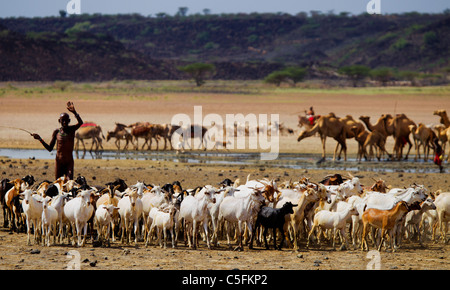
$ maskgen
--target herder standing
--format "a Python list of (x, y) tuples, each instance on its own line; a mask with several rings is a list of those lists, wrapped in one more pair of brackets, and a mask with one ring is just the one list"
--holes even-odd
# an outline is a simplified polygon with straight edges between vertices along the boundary
[(69, 101), (67, 104), (67, 110), (73, 113), (78, 122), (76, 125), (69, 126), (70, 118), (67, 113), (61, 113), (58, 121), (61, 125), (61, 127), (53, 132), (52, 139), (48, 145), (37, 133), (31, 134), (35, 139), (39, 140), (44, 147), (51, 153), (56, 143), (57, 144), (57, 148), (55, 170), (55, 180), (64, 175), (70, 179), (73, 179), (74, 171), (74, 166), (73, 153), (75, 133), (77, 129), (79, 129), (83, 122), (81, 118), (76, 111), (73, 103)]

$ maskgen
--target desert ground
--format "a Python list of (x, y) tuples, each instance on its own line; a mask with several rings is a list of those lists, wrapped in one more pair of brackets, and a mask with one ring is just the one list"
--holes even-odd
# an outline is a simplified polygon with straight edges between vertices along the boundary
[[(16, 83), (0, 84), (0, 125), (21, 128), (38, 133), (48, 142), (53, 130), (58, 127), (58, 115), (65, 110), (65, 102), (72, 100), (84, 121), (94, 121), (103, 127), (104, 134), (113, 129), (115, 122), (129, 124), (140, 121), (156, 123), (169, 123), (174, 115), (182, 113), (193, 116), (194, 106), (202, 106), (203, 116), (214, 112), (225, 118), (225, 114), (279, 114), (280, 121), (297, 132), (293, 135), (280, 137), (280, 153), (310, 154), (312, 162), (320, 158), (321, 148), (319, 137), (312, 137), (297, 143), (296, 137), (300, 129), (296, 126), (297, 116), (313, 105), (317, 114), (334, 113), (339, 116), (351, 115), (356, 119), (362, 115), (369, 115), (374, 123), (382, 113), (404, 113), (417, 123), (438, 124), (440, 119), (432, 114), (435, 109), (450, 109), (449, 87), (429, 88), (290, 88), (273, 88), (251, 83), (212, 83), (200, 89), (168, 82), (132, 82), (128, 83), (74, 84), (64, 91), (53, 87), (51, 83)], [(113, 243), (110, 248), (96, 247), (89, 241), (86, 247), (78, 248), (65, 244), (46, 247), (39, 245), (26, 246), (26, 234), (11, 233), (6, 229), (0, 228), (0, 269), (65, 269), (70, 259), (66, 254), (72, 249), (80, 252), (82, 269), (173, 269), (177, 270), (220, 269), (274, 270), (287, 269), (365, 269), (372, 259), (366, 257), (367, 252), (352, 248), (345, 251), (335, 251), (328, 245), (306, 249), (304, 242), (297, 253), (288, 247), (280, 251), (257, 248), (238, 252), (228, 249), (225, 240), (220, 241), (220, 247), (209, 251), (203, 242), (197, 250), (190, 250), (180, 241), (177, 248), (162, 249), (153, 245), (146, 248), (141, 241), (138, 246)], [(75, 173), (86, 177), (90, 185), (101, 185), (118, 177), (122, 178), (130, 185), (139, 180), (160, 185), (177, 180), (186, 188), (207, 184), (216, 184), (226, 178), (245, 180), (248, 174), (255, 178), (273, 178), (282, 181), (290, 179), (295, 180), (305, 176), (316, 182), (328, 174), (352, 172), (366, 186), (372, 185), (374, 178), (381, 178), (394, 187), (407, 186), (414, 182), (425, 185), (430, 191), (450, 189), (448, 173), (440, 174), (432, 162), (397, 162), (383, 161), (375, 163), (350, 161), (330, 161), (336, 143), (331, 139), (327, 143), (327, 160), (325, 169), (319, 165), (315, 168), (291, 168), (262, 164), (208, 164), (161, 160), (75, 159)], [(397, 252), (381, 251), (381, 269), (450, 269), (448, 245), (426, 241), (423, 245), (413, 242), (404, 242)], [(54, 160), (0, 158), (1, 178), (18, 178), (30, 173), (39, 181), (54, 178)], [(23, 131), (0, 127), (0, 148), (40, 148), (40, 144)], [(355, 140), (348, 140), (349, 158), (355, 158), (357, 148)], [(114, 144), (104, 142), (105, 150), (114, 149)], [(387, 150), (392, 151), (393, 140), (388, 139)], [(338, 170), (333, 168), (347, 167), (352, 169)]]

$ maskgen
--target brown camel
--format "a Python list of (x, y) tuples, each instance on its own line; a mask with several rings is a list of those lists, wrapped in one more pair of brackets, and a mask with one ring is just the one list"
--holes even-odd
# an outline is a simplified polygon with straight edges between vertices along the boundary
[(386, 120), (387, 124), (390, 122), (390, 125), (385, 128), (389, 128), (393, 126), (394, 133), (393, 133), (395, 141), (394, 147), (394, 151), (398, 160), (401, 160), (403, 153), (403, 148), (408, 142), (409, 147), (404, 159), (407, 160), (409, 154), (412, 147), (412, 144), (409, 138), (411, 132), (409, 126), (416, 124), (411, 120), (404, 114), (397, 114), (392, 120), (392, 122)]
[(450, 121), (447, 115), (446, 110), (437, 110), (435, 111), (434, 111), (433, 115), (436, 115), (440, 117), (440, 123), (445, 124), (443, 125), (447, 128), (450, 127)]
[(152, 143), (152, 139), (153, 137), (156, 141), (159, 137), (155, 135), (154, 136), (154, 132), (152, 128), (155, 125), (153, 125), (148, 122), (137, 122), (126, 127), (131, 128), (131, 133), (136, 141), (135, 150), (138, 150), (138, 138), (144, 138), (145, 140), (144, 144), (143, 144), (141, 149), (145, 149), (144, 148), (147, 143), (147, 150), (151, 150)]
[(92, 144), (90, 149), (89, 152), (93, 152), (92, 151), (94, 144), (96, 145), (95, 151), (99, 151), (98, 150), (100, 146), (103, 151), (102, 140), (103, 137), (104, 140), (105, 139), (100, 126), (92, 122), (85, 122), (77, 131), (75, 135), (76, 142), (75, 149), (77, 152), (79, 149), (79, 144), (80, 140), (83, 146), (83, 151), (87, 151), (83, 140), (92, 139)]
[[(157, 137), (159, 136), (160, 137), (164, 139), (164, 146), (163, 150), (166, 150), (167, 146), (167, 143), (168, 141), (172, 150), (173, 148), (171, 141), (171, 125), (167, 124), (154, 124), (152, 127), (152, 134)], [(159, 150), (159, 145), (158, 138), (156, 138), (157, 146), (157, 150)]]
[[(443, 152), (445, 153), (446, 145), (448, 141), (450, 144), (450, 127), (446, 128), (444, 128), (444, 125), (438, 125), (435, 127), (435, 131), (438, 138), (442, 145)], [(449, 151), (447, 159), (447, 161), (450, 161), (450, 145), (449, 147)]]
[(414, 125), (410, 125), (409, 127), (413, 137), (416, 153), (415, 160), (416, 162), (419, 157), (420, 160), (420, 148), (422, 145), (424, 152), (424, 161), (427, 161), (428, 159), (429, 152), (431, 148), (434, 148), (433, 141), (435, 137), (436, 139), (436, 135), (432, 129), (427, 127), (422, 123), (419, 123), (418, 126)]
[[(386, 153), (390, 159), (391, 155), (386, 151), (385, 146), (386, 137), (378, 131), (368, 132), (366, 129), (358, 134), (355, 138), (358, 143), (358, 152), (357, 157), (358, 161), (361, 161), (363, 155), (367, 161), (371, 161), (374, 155), (373, 148), (375, 148), (376, 154), (378, 161), (380, 161), (383, 154)], [(370, 146), (369, 154), (367, 154), (367, 146)], [(357, 127), (353, 127), (352, 130), (355, 132), (357, 129)]]
[(114, 131), (108, 131), (106, 139), (107, 143), (111, 138), (116, 138), (115, 144), (119, 151), (120, 151), (120, 141), (125, 139), (126, 143), (124, 147), (123, 150), (127, 150), (129, 142), (133, 145), (134, 145), (133, 141), (133, 137), (126, 129), (127, 126), (123, 124), (117, 123)]
[(392, 115), (388, 114), (383, 114), (378, 120), (376, 124), (372, 125), (370, 122), (369, 117), (365, 116), (361, 116), (360, 118), (366, 125), (368, 129), (372, 131), (375, 130), (386, 136), (386, 137), (392, 135), (395, 141), (393, 152), (395, 152), (396, 159), (401, 160), (403, 153), (403, 148), (406, 144), (410, 144), (405, 158), (406, 160), (412, 147), (412, 143), (409, 139), (410, 131), (409, 125), (415, 125), (415, 123), (411, 120), (404, 114), (397, 114), (396, 117), (392, 117)]
[[(318, 133), (321, 139), (323, 151), (321, 160), (319, 160), (319, 163), (325, 161), (326, 151), (326, 138), (330, 137), (336, 140), (341, 147), (344, 152), (344, 160), (347, 161), (346, 150), (346, 133), (345, 126), (344, 122), (337, 118), (333, 113), (329, 113), (331, 114), (325, 116), (321, 116), (314, 126), (314, 127), (309, 130), (305, 130), (300, 133), (297, 139), (298, 142), (305, 138), (312, 136), (317, 133)], [(333, 162), (336, 158), (338, 146), (336, 146), (333, 158)]]
[[(379, 118), (375, 124), (371, 124), (370, 121), (370, 117), (368, 116), (363, 116), (365, 115), (359, 117), (359, 119), (364, 122), (368, 130), (372, 132), (375, 131), (377, 131), (386, 136), (386, 137), (389, 136), (389, 135), (386, 130), (385, 123), (385, 117), (386, 115), (383, 115)], [(391, 115), (387, 115), (388, 116), (390, 116)]]

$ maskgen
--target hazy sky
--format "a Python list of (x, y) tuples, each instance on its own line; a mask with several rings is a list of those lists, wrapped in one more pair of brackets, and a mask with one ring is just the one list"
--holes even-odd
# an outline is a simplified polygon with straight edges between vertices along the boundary
[[(209, 9), (214, 14), (243, 12), (247, 13), (256, 12), (283, 12), (294, 14), (303, 11), (308, 12), (312, 10), (318, 10), (326, 13), (330, 11), (337, 13), (344, 11), (359, 14), (366, 11), (366, 5), (371, 0), (80, 0), (81, 13), (123, 14), (130, 13), (138, 13), (145, 16), (162, 12), (172, 15), (178, 11), (178, 7), (189, 7), (188, 14), (202, 13), (205, 8)], [(0, 17), (22, 16), (33, 17), (56, 16), (60, 10), (65, 10), (70, 0), (0, 0)], [(414, 11), (432, 13), (438, 13), (450, 8), (450, 0), (379, 0), (381, 4), (381, 13), (398, 13)]]

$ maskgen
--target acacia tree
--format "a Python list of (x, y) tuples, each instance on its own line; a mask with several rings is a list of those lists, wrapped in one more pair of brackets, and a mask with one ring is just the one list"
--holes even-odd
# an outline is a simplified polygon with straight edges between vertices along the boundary
[(302, 81), (305, 77), (308, 71), (304, 68), (298, 67), (288, 67), (288, 68), (270, 73), (269, 75), (265, 77), (264, 82), (269, 83), (276, 84), (274, 85), (280, 86), (282, 82), (292, 82), (294, 87), (297, 83)]
[(383, 68), (378, 68), (371, 71), (370, 74), (373, 79), (379, 82), (384, 86), (386, 86), (393, 76), (394, 75), (392, 70), (391, 69), (386, 67), (381, 67)]
[(366, 77), (370, 74), (370, 68), (366, 66), (362, 65), (352, 65), (350, 66), (346, 66), (339, 69), (339, 73), (342, 73), (348, 76), (352, 81), (354, 87), (356, 87), (358, 82)]
[(212, 76), (215, 72), (215, 67), (213, 64), (201, 63), (194, 63), (184, 66), (178, 67), (179, 70), (184, 72), (188, 74), (191, 78), (193, 78), (196, 83), (198, 87), (204, 84), (205, 83), (205, 79)]

